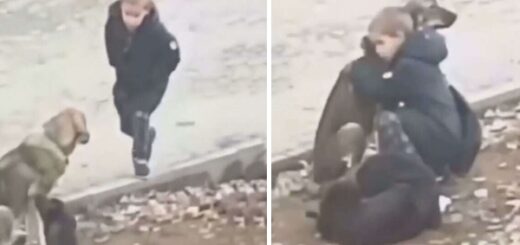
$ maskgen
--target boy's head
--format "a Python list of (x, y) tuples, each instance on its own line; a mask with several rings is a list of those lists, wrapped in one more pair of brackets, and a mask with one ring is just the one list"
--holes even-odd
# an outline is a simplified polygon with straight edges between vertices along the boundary
[(378, 13), (369, 25), (368, 32), (369, 32), (368, 37), (374, 46), (375, 50), (380, 57), (388, 61), (392, 60), (406, 39), (409, 33), (413, 32), (413, 20), (409, 13), (398, 7), (387, 7)]
[(144, 19), (154, 8), (154, 4), (153, 0), (121, 0), (121, 12), (123, 21), (128, 30), (133, 32), (141, 25)]

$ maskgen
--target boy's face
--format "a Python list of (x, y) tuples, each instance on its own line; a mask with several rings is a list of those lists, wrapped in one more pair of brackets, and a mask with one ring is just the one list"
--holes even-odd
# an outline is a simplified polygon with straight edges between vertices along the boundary
[(149, 5), (149, 0), (122, 0), (121, 6), (122, 16), (124, 22), (126, 26), (129, 31), (134, 31), (140, 26), (144, 19), (150, 12)]
[(370, 32), (368, 37), (373, 44), (376, 52), (381, 58), (387, 61), (391, 61), (394, 57), (401, 46), (405, 40), (405, 35), (401, 32), (397, 32), (396, 35), (391, 35), (385, 34), (378, 32)]

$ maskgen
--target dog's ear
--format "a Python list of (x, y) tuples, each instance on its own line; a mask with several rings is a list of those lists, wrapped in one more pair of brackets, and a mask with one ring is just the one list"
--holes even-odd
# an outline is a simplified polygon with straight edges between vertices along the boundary
[(88, 143), (90, 136), (89, 131), (88, 133), (86, 118), (84, 114), (81, 111), (70, 108), (66, 110), (66, 112), (71, 118), (75, 129), (76, 131), (77, 139), (79, 143), (84, 144)]
[(410, 0), (405, 4), (404, 9), (406, 11), (410, 14), (413, 20), (414, 25), (414, 29), (417, 30), (426, 27), (430, 27), (438, 29), (448, 28), (453, 25), (457, 18), (457, 14), (450, 10), (446, 8), (438, 5), (437, 1), (431, 0)]
[(361, 48), (363, 49), (365, 57), (366, 56), (374, 57), (377, 56), (377, 55), (374, 44), (373, 44), (367, 36), (364, 36), (361, 41)]

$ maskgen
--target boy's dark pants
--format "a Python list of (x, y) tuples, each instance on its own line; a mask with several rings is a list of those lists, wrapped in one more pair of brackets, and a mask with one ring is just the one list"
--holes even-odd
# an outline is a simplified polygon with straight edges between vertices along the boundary
[(133, 156), (135, 170), (137, 175), (147, 175), (149, 171), (146, 165), (151, 156), (152, 144), (155, 138), (155, 130), (149, 124), (149, 120), (150, 116), (155, 110), (161, 101), (163, 94), (156, 93), (152, 90), (128, 91), (117, 86), (113, 89), (114, 101), (120, 120), (120, 128), (123, 133), (133, 138), (132, 156)]
[(416, 110), (404, 107), (393, 111), (392, 114), (396, 116), (401, 124), (405, 134), (409, 139), (424, 162), (431, 167), (434, 172), (439, 176), (447, 177), (447, 169), (453, 162), (457, 153), (460, 151), (460, 141), (448, 133), (448, 131), (430, 118), (417, 111)]

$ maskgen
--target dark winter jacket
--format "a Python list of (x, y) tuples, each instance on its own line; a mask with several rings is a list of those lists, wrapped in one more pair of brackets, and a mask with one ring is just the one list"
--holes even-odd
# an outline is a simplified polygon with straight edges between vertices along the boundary
[(114, 94), (118, 90), (130, 95), (139, 95), (145, 93), (160, 100), (166, 89), (170, 75), (176, 68), (180, 60), (180, 53), (177, 41), (168, 31), (160, 21), (157, 10), (153, 9), (133, 35), (128, 32), (122, 20), (121, 7), (121, 2), (117, 1), (109, 7), (109, 15), (105, 27), (105, 41), (109, 64), (115, 68), (117, 81), (114, 90)]
[(356, 92), (372, 99), (382, 105), (383, 109), (394, 110), (401, 105), (422, 113), (440, 126), (448, 130), (455, 139), (460, 139), (461, 135), (460, 118), (456, 109), (456, 105), (445, 77), (439, 67), (439, 63), (447, 57), (447, 50), (443, 36), (430, 29), (411, 34), (403, 45), (396, 58), (389, 68), (385, 67), (374, 67), (363, 58), (355, 61), (352, 67), (352, 78)]

